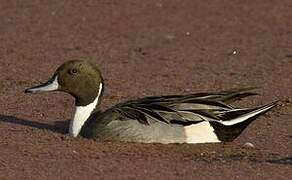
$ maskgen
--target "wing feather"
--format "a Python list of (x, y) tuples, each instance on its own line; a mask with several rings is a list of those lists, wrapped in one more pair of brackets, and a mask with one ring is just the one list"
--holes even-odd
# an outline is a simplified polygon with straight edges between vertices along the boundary
[(180, 124), (184, 125), (188, 124), (197, 123), (203, 121), (224, 121), (243, 113), (248, 111), (251, 109), (243, 109), (239, 110), (234, 108), (230, 105), (226, 103), (232, 101), (248, 96), (257, 94), (249, 91), (256, 88), (246, 88), (244, 89), (239, 89), (235, 90), (225, 91), (214, 93), (198, 93), (186, 95), (155, 96), (142, 98), (142, 99), (133, 100), (121, 103), (112, 108), (115, 109), (123, 116), (127, 117), (129, 119), (134, 119), (146, 125), (150, 123), (149, 119), (169, 124)]

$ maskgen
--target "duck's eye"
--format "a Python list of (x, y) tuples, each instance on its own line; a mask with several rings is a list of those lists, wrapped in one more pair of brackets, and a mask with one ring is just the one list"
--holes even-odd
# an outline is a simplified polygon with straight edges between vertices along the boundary
[(77, 69), (73, 68), (75, 69), (72, 69), (68, 72), (71, 74), (77, 74), (78, 73)]

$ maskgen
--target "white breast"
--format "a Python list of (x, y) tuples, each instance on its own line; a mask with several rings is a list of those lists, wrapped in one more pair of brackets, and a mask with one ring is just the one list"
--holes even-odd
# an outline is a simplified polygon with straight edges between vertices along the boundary
[(70, 123), (69, 130), (69, 134), (73, 136), (74, 137), (78, 136), (79, 132), (80, 134), (81, 129), (85, 122), (89, 117), (95, 108), (99, 100), (102, 90), (102, 83), (100, 83), (99, 88), (98, 96), (96, 98), (93, 102), (85, 106), (76, 106), (76, 108), (74, 116)]

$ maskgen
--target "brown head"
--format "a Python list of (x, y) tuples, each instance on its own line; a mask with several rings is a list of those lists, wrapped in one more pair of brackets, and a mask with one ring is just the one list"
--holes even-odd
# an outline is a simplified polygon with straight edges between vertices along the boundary
[(100, 72), (96, 66), (88, 62), (80, 60), (72, 60), (66, 62), (59, 67), (55, 72), (51, 79), (45, 83), (37, 86), (26, 89), (24, 93), (35, 93), (55, 91), (62, 91), (70, 94), (75, 98), (75, 102), (76, 106), (85, 106), (93, 102), (96, 98), (100, 96), (102, 91), (103, 85), (103, 80)]

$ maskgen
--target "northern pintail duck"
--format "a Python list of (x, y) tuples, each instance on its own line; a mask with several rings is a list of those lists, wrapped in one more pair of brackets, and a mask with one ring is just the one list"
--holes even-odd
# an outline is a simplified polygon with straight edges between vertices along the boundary
[(104, 141), (117, 141), (130, 142), (153, 143), (211, 143), (231, 141), (238, 137), (245, 128), (255, 119), (260, 115), (265, 113), (277, 105), (275, 102), (260, 107), (252, 108), (233, 108), (229, 103), (244, 97), (257, 94), (249, 91), (253, 89), (245, 89), (207, 93), (198, 93), (186, 95), (157, 96), (147, 97), (118, 104), (102, 112), (96, 110), (101, 98), (104, 87), (103, 79), (100, 72), (96, 66), (88, 62), (79, 60), (72, 60), (65, 63), (58, 68), (50, 80), (45, 83), (25, 90), (26, 93), (34, 93), (54, 91), (62, 91), (71, 94), (75, 99), (76, 110), (73, 118), (70, 122), (69, 130), (69, 134), (75, 137), (79, 135), (84, 137), (98, 139)]

